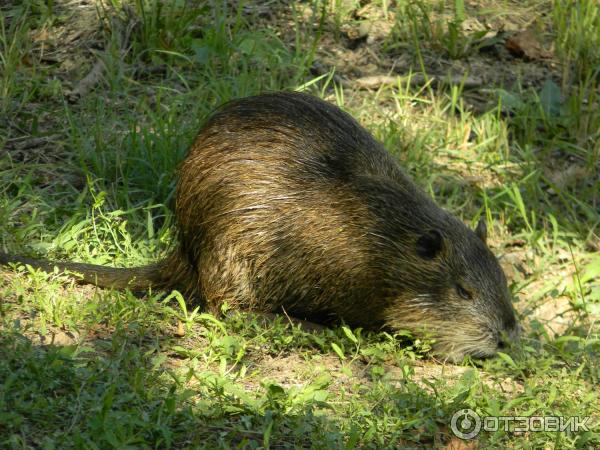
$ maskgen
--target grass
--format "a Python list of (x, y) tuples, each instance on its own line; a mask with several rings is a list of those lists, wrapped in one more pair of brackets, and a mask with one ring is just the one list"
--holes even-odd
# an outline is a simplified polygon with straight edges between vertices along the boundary
[(396, 13), (396, 21), (389, 46), (390, 50), (401, 48), (412, 48), (418, 51), (424, 43), (439, 51), (443, 52), (452, 59), (459, 59), (475, 53), (484, 42), (486, 31), (482, 30), (467, 32), (463, 29), (465, 18), (465, 8), (463, 0), (456, 0), (452, 12), (446, 12), (445, 2), (409, 1), (400, 1), (397, 6)]
[[(474, 92), (460, 85), (434, 85), (428, 72), (422, 85), (411, 83), (410, 76), (371, 92), (336, 85), (330, 76), (311, 76), (313, 62), (343, 48), (344, 26), (353, 26), (359, 2), (268, 3), (267, 14), (260, 3), (125, 1), (112, 0), (75, 9), (65, 2), (24, 1), (0, 6), (0, 246), (11, 252), (116, 265), (139, 265), (163, 256), (173, 238), (173, 174), (202, 122), (221, 102), (267, 90), (303, 88), (340, 105), (368, 127), (434, 199), (472, 225), (482, 216), (488, 219), (493, 247), (506, 269), (526, 333), (522, 342), (494, 359), (450, 365), (429, 358), (427, 342), (340, 326), (310, 332), (281, 317), (269, 318), (228, 310), (218, 318), (187, 304), (178, 292), (149, 292), (145, 297), (78, 286), (64, 274), (45, 274), (21, 267), (0, 272), (0, 448), (451, 448), (460, 444), (449, 428), (454, 412), (469, 407), (482, 416), (539, 416), (590, 417), (589, 431), (555, 432), (484, 431), (472, 442), (480, 448), (597, 448), (600, 443), (598, 421), (600, 277), (599, 240), (600, 111), (598, 107), (600, 9), (594, 1), (489, 2), (480, 10), (462, 2), (366, 2), (393, 30), (382, 42), (369, 45), (382, 61), (408, 51), (414, 75), (431, 71), (432, 58), (455, 64), (483, 59), (480, 45), (485, 38), (462, 27), (469, 18), (489, 19), (550, 10), (537, 26), (554, 45), (553, 73), (537, 84), (518, 77), (507, 83), (486, 85), (477, 92), (488, 100), (482, 111), (469, 106)], [(91, 88), (75, 100), (68, 95), (99, 61), (100, 75)], [(536, 65), (509, 60), (516, 73)]]

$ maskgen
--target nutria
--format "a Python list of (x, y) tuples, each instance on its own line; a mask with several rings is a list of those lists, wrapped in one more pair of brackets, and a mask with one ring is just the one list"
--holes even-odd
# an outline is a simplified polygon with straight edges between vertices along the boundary
[(347, 113), (324, 101), (303, 93), (278, 92), (246, 98), (223, 105), (205, 124), (180, 167), (175, 203), (178, 237), (176, 247), (166, 259), (146, 267), (119, 269), (82, 264), (45, 262), (0, 254), (0, 263), (21, 262), (46, 270), (59, 269), (82, 273), (84, 282), (117, 289), (176, 288), (214, 313), (225, 303), (237, 308), (265, 312), (285, 311), (296, 317), (324, 323), (333, 317), (353, 326), (411, 330), (418, 335), (425, 332), (436, 337), (435, 351), (454, 361), (467, 354), (480, 357), (493, 355), (508, 339), (516, 337), (518, 328), (504, 273), (486, 243), (486, 224), (481, 221), (474, 231), (440, 207), (411, 180), (379, 142)]

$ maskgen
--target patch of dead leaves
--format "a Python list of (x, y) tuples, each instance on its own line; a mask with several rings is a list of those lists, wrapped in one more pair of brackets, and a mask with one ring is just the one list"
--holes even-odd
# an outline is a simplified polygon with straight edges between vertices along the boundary
[(539, 34), (531, 29), (527, 29), (511, 36), (506, 40), (505, 45), (506, 48), (513, 56), (527, 60), (537, 60), (548, 59), (552, 57), (552, 52), (545, 49), (542, 44)]

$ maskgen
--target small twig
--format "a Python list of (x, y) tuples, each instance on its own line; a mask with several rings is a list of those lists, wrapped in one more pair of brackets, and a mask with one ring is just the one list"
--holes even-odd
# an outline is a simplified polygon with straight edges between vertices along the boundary
[[(406, 80), (406, 77), (385, 75), (375, 75), (358, 78), (350, 81), (349, 83), (359, 89), (377, 89), (385, 85), (393, 85), (397, 84), (399, 80)], [(455, 85), (463, 85), (464, 88), (469, 89), (474, 89), (483, 85), (483, 81), (479, 78), (450, 75), (446, 77), (431, 77), (430, 80), (433, 85), (444, 83)], [(425, 84), (426, 80), (424, 76), (420, 74), (415, 74), (408, 80), (411, 86), (420, 86)]]
[(281, 308), (283, 312), (283, 313), (288, 320), (289, 324), (293, 327), (294, 324), (292, 320), (283, 306)]

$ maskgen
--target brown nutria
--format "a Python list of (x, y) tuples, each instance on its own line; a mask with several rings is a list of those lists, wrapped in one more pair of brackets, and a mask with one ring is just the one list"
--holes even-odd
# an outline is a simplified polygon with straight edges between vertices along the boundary
[(494, 354), (507, 338), (516, 338), (518, 327), (503, 271), (486, 244), (486, 227), (482, 221), (474, 231), (440, 207), (414, 184), (385, 149), (349, 115), (327, 102), (305, 94), (284, 92), (246, 98), (223, 105), (205, 124), (180, 167), (175, 208), (179, 241), (170, 256), (156, 264), (140, 268), (118, 269), (83, 264), (46, 262), (0, 254), (0, 263), (19, 262), (50, 271), (54, 266), (83, 274), (83, 281), (106, 287), (142, 290), (151, 285), (160, 288), (176, 288), (214, 313), (225, 303), (240, 309), (268, 312), (285, 311), (293, 316), (322, 322), (336, 317), (351, 325), (373, 329), (384, 327), (433, 334), (436, 352), (453, 361), (467, 354), (482, 357)]

